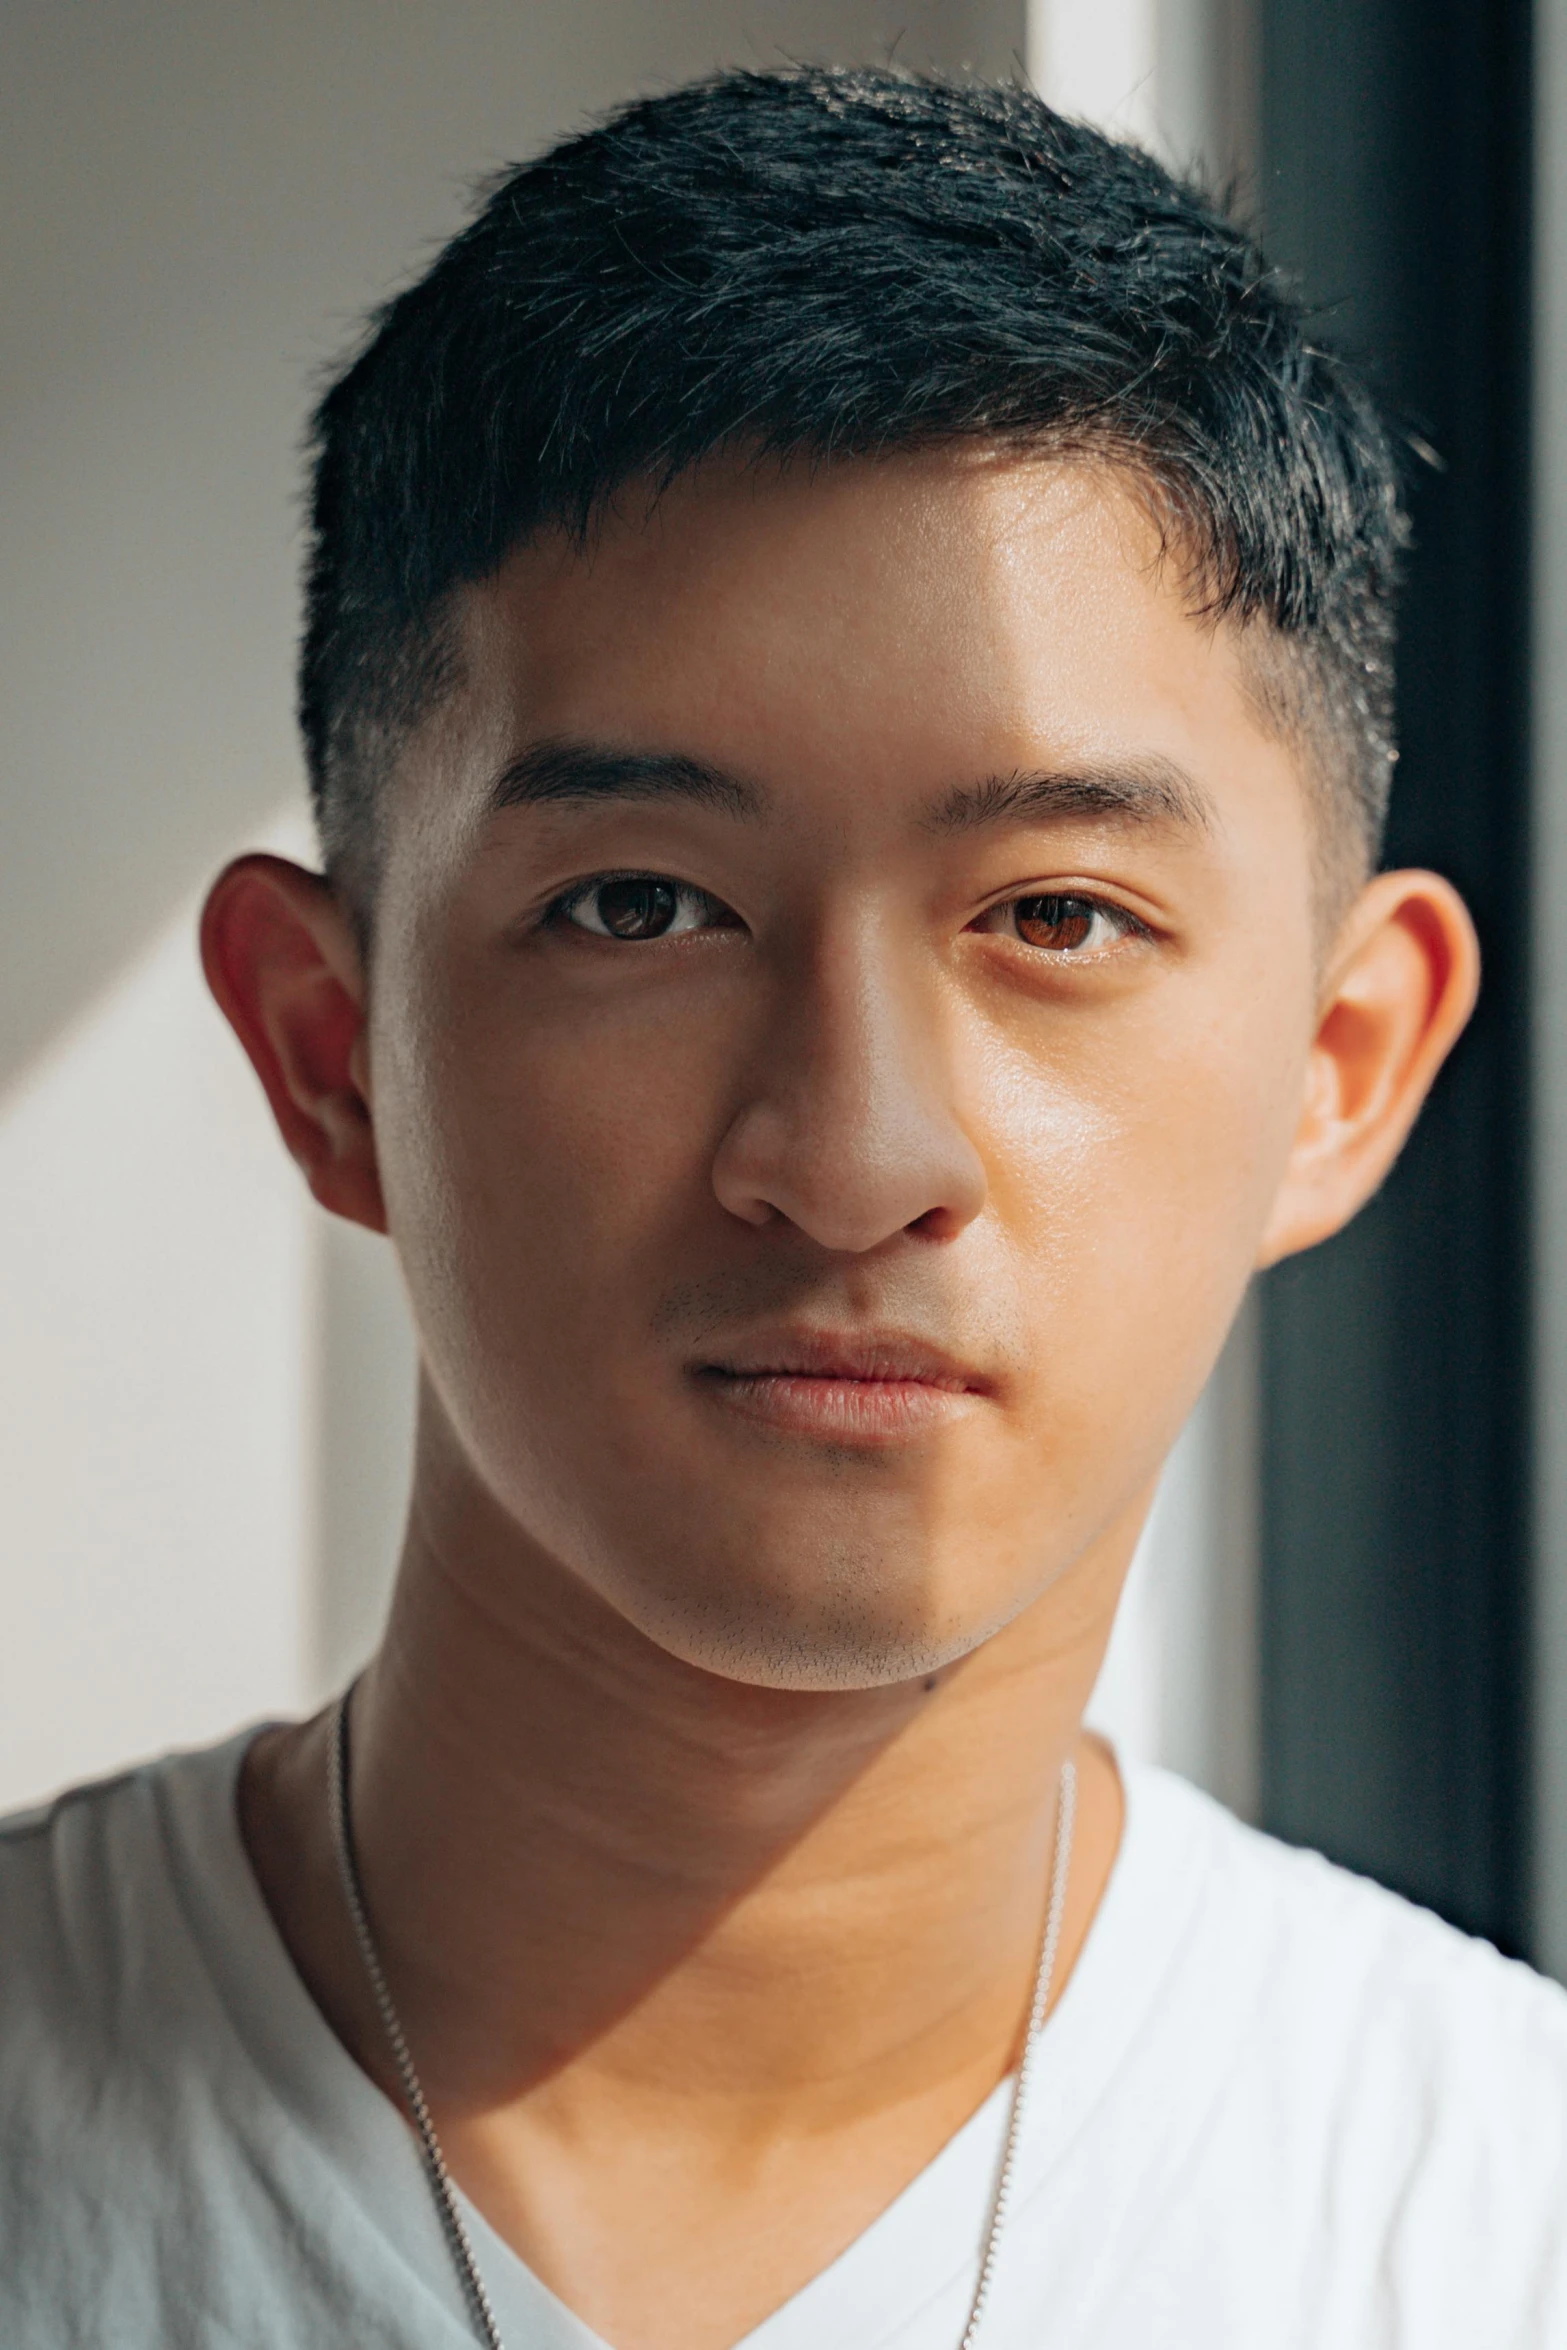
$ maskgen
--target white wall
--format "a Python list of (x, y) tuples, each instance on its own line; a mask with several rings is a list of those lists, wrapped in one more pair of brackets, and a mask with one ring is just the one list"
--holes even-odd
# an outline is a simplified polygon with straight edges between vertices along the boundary
[[(309, 1359), (309, 1231), (297, 1181), (272, 1139), (262, 1098), (200, 983), (188, 904), (0, 1100), (0, 1493), (4, 1493), (3, 1634), (0, 1638), (0, 1808), (163, 1744), (212, 1737), (243, 1717), (300, 1703), (310, 1664), (309, 1434), (302, 1372)], [(304, 827), (275, 829), (274, 846), (293, 847)]]
[(1031, 0), (1026, 54), (1030, 76), (1043, 95), (1063, 112), (1093, 122), (1147, 146), (1179, 170), (1198, 166), (1219, 186), (1247, 179), (1255, 164), (1256, 26), (1253, 0)]

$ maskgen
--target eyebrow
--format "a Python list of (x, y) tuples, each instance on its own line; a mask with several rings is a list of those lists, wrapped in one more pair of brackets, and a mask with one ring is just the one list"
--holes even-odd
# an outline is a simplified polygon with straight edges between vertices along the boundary
[(926, 821), (934, 831), (957, 832), (1042, 818), (1082, 816), (1126, 825), (1164, 824), (1199, 832), (1211, 831), (1215, 822), (1214, 805), (1193, 777), (1175, 761), (1154, 755), (989, 778), (977, 784), (955, 787), (935, 804)]
[(749, 820), (761, 814), (764, 796), (758, 786), (725, 770), (684, 754), (631, 750), (556, 737), (536, 742), (507, 763), (492, 781), (486, 800), (490, 811), (554, 803), (680, 798)]
[[(1176, 762), (1157, 754), (993, 777), (949, 790), (927, 811), (926, 826), (937, 833), (960, 833), (992, 826), (1074, 816), (1134, 825), (1166, 824), (1197, 832), (1211, 830), (1216, 816), (1211, 802), (1193, 777)], [(486, 802), (491, 813), (517, 806), (678, 798), (752, 821), (764, 812), (767, 796), (758, 784), (688, 754), (625, 749), (569, 738), (547, 738), (527, 747), (497, 772)]]

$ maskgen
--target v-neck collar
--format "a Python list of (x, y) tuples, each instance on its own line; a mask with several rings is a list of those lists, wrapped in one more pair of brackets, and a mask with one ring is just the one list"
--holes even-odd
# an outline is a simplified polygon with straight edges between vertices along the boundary
[[(253, 1729), (215, 1749), (174, 1759), (156, 1771), (167, 1862), (181, 1907), (232, 2025), (286, 2119), (328, 2158), (391, 2248), (459, 2321), (467, 2317), (411, 2134), (401, 2115), (343, 2048), (299, 1978), (255, 1881), (237, 1829), (236, 1780)], [(920, 2173), (846, 2250), (738, 2343), (734, 2350), (944, 2350), (957, 2339), (974, 2281), (1011, 2094), (1005, 2081)], [(1158, 1775), (1123, 1771), (1126, 1807), (1120, 1851), (1072, 1975), (1041, 2036), (1018, 2158), (1008, 2238), (1092, 2111), (1137, 2035), (1161, 1970), (1142, 1929), (1153, 1905), (1176, 1944), (1194, 1888), (1168, 1838), (1149, 1831), (1144, 1801), (1158, 1809)], [(507, 2350), (613, 2350), (548, 2288), (464, 2197), (461, 2201)]]

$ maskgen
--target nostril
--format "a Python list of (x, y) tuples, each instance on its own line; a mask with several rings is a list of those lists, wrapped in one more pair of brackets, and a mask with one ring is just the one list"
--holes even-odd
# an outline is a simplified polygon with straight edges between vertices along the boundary
[(938, 1048), (929, 1021), (910, 1019), (897, 990), (871, 974), (849, 1005), (791, 999), (792, 1020), (756, 1072), (756, 1092), (733, 1116), (718, 1146), (712, 1169), (713, 1188), (724, 1209), (757, 1228), (781, 1218), (834, 1251), (865, 1253), (899, 1234), (938, 1242), (953, 1238), (981, 1211), (988, 1189), (987, 1167), (958, 1113), (952, 1056)]
[(955, 1214), (950, 1207), (939, 1204), (913, 1219), (905, 1228), (910, 1235), (935, 1241), (946, 1241), (957, 1237), (967, 1219)]

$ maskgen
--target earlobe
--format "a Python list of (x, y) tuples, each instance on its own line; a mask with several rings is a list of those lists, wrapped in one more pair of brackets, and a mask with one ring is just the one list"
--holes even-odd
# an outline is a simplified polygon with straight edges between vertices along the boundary
[(279, 857), (253, 853), (228, 865), (211, 888), (201, 920), (201, 953), (208, 984), (256, 1070), (286, 1145), (324, 1208), (380, 1232), (386, 1229), (368, 1088), (363, 967), (350, 922), (327, 881)]
[(1409, 870), (1381, 874), (1362, 891), (1341, 929), (1330, 963), (1306, 1071), (1301, 1117), (1258, 1260), (1264, 1266), (1312, 1245), (1342, 1228), (1374, 1193), (1390, 1169), (1446, 1056), (1469, 1020), (1479, 983), (1479, 949), (1468, 911), (1452, 885), (1433, 873)]

